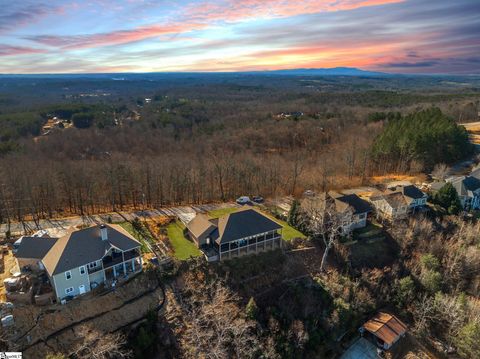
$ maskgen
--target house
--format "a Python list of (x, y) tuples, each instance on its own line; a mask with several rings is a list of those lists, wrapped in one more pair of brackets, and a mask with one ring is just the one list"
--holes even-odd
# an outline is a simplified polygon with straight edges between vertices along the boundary
[(212, 261), (229, 259), (249, 254), (253, 254), (282, 247), (282, 226), (275, 221), (253, 208), (247, 208), (228, 214), (217, 219), (211, 219), (205, 214), (197, 214), (187, 225), (188, 235), (204, 253), (208, 261)]
[(121, 277), (142, 271), (142, 262), (139, 242), (120, 226), (108, 224), (110, 225), (98, 225), (73, 231), (64, 236), (57, 239), (53, 238), (43, 238), (23, 239), (16, 253), (17, 260), (36, 262), (39, 269), (45, 269), (58, 301), (86, 293), (104, 283), (110, 283)]
[(362, 336), (375, 344), (379, 348), (386, 351), (390, 350), (394, 344), (398, 342), (401, 338), (405, 337), (407, 330), (407, 326), (399, 319), (395, 316), (391, 314), (383, 312), (379, 312), (362, 326), (359, 330)]
[(307, 196), (302, 200), (301, 205), (307, 214), (311, 214), (320, 211), (320, 212), (331, 206), (340, 217), (340, 220), (342, 224), (342, 234), (350, 234), (354, 229), (363, 228), (367, 225), (367, 216), (373, 210), (369, 203), (359, 197), (355, 194), (343, 194), (332, 191), (330, 192), (312, 196)]
[(465, 210), (476, 209), (480, 209), (480, 167), (471, 172), (469, 176), (463, 176), (448, 178), (447, 181), (451, 183), (456, 190), (462, 205)]
[(422, 191), (417, 187), (413, 185), (402, 185), (396, 186), (388, 189), (388, 193), (395, 193), (397, 192), (403, 194), (404, 198), (408, 205), (408, 212), (414, 212), (423, 208), (426, 206), (428, 195)]
[(374, 206), (378, 216), (391, 220), (405, 218), (410, 208), (410, 201), (400, 192), (387, 192), (379, 195), (374, 196), (370, 197), (370, 201)]
[(45, 269), (42, 263), (42, 260), (54, 245), (58, 239), (49, 237), (47, 234), (43, 236), (24, 236), (15, 242), (13, 251), (17, 261), (18, 266), (20, 270), (28, 270), (39, 271)]

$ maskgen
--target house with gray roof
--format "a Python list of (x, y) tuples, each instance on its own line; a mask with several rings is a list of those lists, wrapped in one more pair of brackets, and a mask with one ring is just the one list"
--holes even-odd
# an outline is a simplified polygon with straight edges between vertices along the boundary
[[(342, 224), (342, 233), (346, 235), (351, 233), (354, 229), (363, 228), (367, 225), (367, 218), (369, 213), (373, 210), (370, 204), (355, 194), (344, 194), (333, 191), (326, 193), (326, 192), (313, 196), (306, 196), (301, 202), (301, 206), (307, 215), (311, 216), (316, 213), (321, 217), (320, 213), (328, 207), (334, 208), (336, 214), (340, 217), (340, 221)], [(315, 220), (315, 218), (311, 218), (311, 220)]]
[(59, 301), (67, 297), (74, 297), (88, 292), (102, 284), (109, 284), (121, 277), (126, 277), (142, 270), (142, 262), (139, 242), (120, 226), (111, 224), (103, 224), (69, 232), (66, 236), (58, 238), (23, 238), (20, 246), (16, 252), (17, 259), (33, 258), (39, 261), (39, 268), (45, 270)]
[(278, 223), (255, 209), (251, 208), (246, 208), (233, 213), (228, 214), (217, 219), (210, 218), (205, 214), (197, 214), (187, 225), (188, 235), (204, 253), (208, 261), (213, 261), (229, 259), (245, 255), (257, 253), (282, 247), (282, 226)]
[(35, 270), (44, 270), (42, 260), (58, 239), (49, 237), (47, 234), (43, 236), (23, 236), (15, 242), (13, 252), (16, 258), (18, 266), (20, 270), (26, 269)]
[(456, 190), (462, 205), (465, 210), (476, 209), (480, 209), (480, 168), (473, 170), (469, 175), (465, 176), (455, 177), (447, 179), (447, 182), (450, 182)]
[(399, 192), (386, 192), (379, 195), (372, 196), (369, 200), (375, 208), (378, 217), (381, 217), (388, 220), (394, 220), (404, 218), (407, 216), (410, 206), (409, 200), (405, 197), (403, 193)]
[(387, 191), (387, 193), (401, 193), (404, 197), (404, 198), (408, 205), (408, 212), (415, 212), (422, 209), (426, 206), (428, 195), (422, 191), (414, 185), (410, 184), (411, 185), (401, 185), (390, 188)]

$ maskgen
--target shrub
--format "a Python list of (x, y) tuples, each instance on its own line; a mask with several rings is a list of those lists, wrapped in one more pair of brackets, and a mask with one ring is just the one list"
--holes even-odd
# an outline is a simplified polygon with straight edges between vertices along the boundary
[(258, 307), (253, 297), (251, 297), (248, 302), (246, 306), (246, 315), (248, 319), (254, 320), (257, 318), (258, 312)]

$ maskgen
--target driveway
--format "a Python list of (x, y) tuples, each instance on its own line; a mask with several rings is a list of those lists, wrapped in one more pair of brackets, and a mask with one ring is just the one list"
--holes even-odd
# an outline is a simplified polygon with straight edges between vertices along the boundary
[[(84, 225), (89, 225), (107, 222), (110, 220), (114, 223), (124, 222), (125, 220), (131, 221), (136, 218), (147, 219), (162, 216), (176, 216), (185, 224), (189, 222), (198, 212), (205, 212), (217, 209), (235, 207), (239, 206), (232, 201), (227, 203), (216, 203), (200, 205), (167, 207), (158, 209), (150, 209), (142, 211), (128, 212), (116, 212), (86, 216), (77, 216), (55, 219), (44, 219), (39, 221), (38, 227), (34, 221), (28, 221), (21, 223), (11, 223), (10, 228), (11, 234), (13, 237), (22, 235), (26, 232), (34, 231), (42, 229), (48, 230), (51, 236), (61, 236), (65, 234), (69, 228)], [(0, 224), (0, 237), (4, 237), (7, 230), (7, 224)]]
[(370, 342), (364, 338), (360, 338), (354, 342), (340, 358), (341, 359), (376, 359), (381, 358), (377, 354), (377, 350), (375, 346)]

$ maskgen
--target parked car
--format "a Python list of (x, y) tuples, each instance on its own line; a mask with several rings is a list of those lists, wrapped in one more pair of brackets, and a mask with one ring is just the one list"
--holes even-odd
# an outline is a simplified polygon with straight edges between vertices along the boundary
[(264, 198), (260, 196), (254, 196), (252, 200), (254, 201), (252, 202), (258, 203), (262, 203), (264, 202)]
[(242, 205), (247, 204), (251, 202), (250, 198), (247, 196), (242, 196), (236, 199), (236, 203), (240, 204)]

